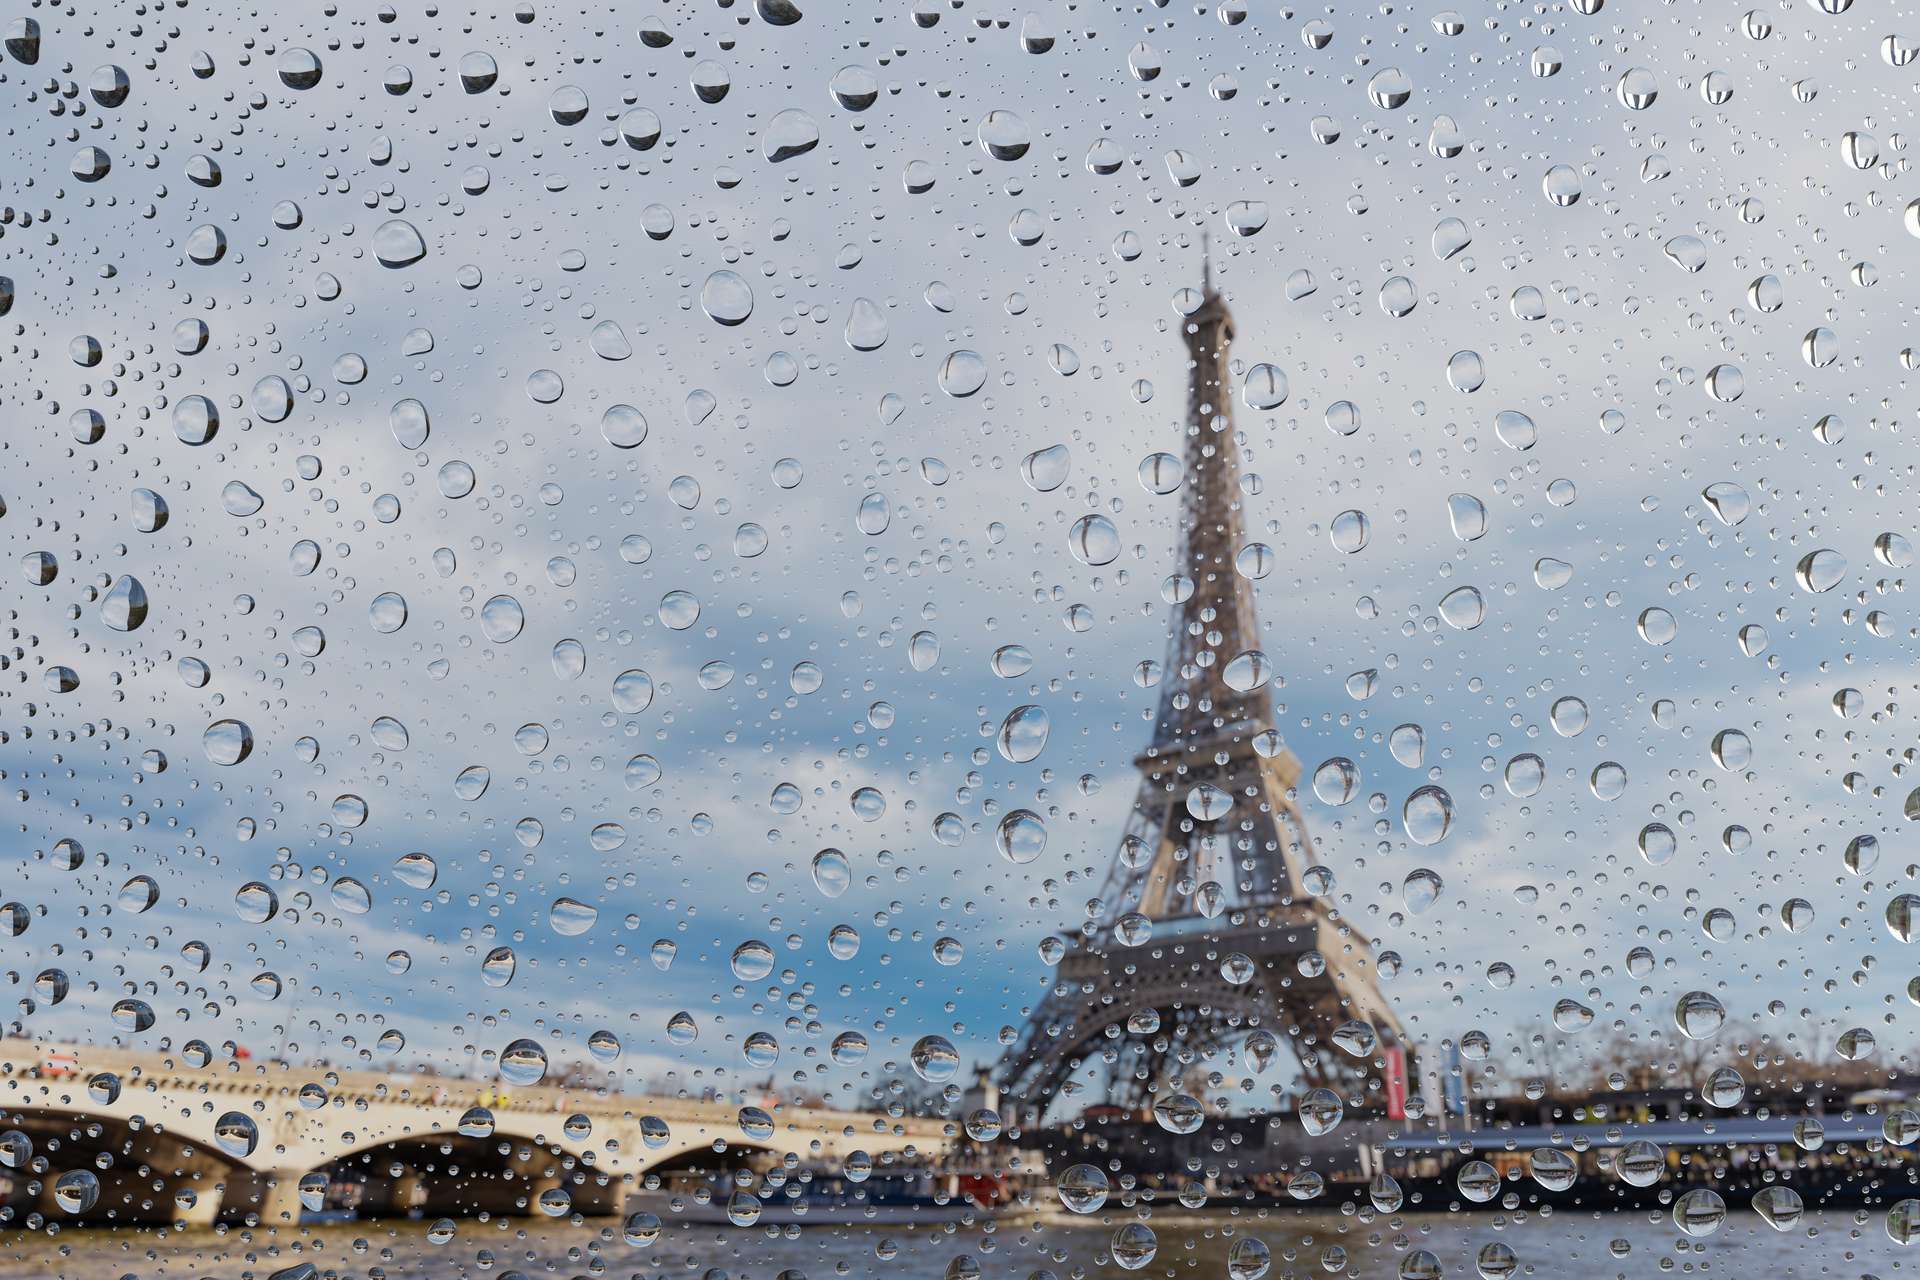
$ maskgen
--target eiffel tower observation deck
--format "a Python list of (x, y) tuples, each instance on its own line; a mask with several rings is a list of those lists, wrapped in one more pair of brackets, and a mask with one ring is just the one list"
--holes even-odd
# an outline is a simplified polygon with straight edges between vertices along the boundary
[(1183, 323), (1189, 370), (1179, 554), (1168, 594), (1173, 604), (1153, 740), (1134, 762), (1141, 775), (1138, 795), (1098, 901), (1100, 914), (1070, 943), (1043, 997), (997, 1068), (1003, 1094), (1035, 1122), (1062, 1093), (1080, 1095), (1067, 1109), (1103, 1103), (1139, 1110), (1180, 1093), (1182, 1080), (1194, 1070), (1246, 1073), (1291, 1056), (1306, 1088), (1334, 1088), (1349, 1106), (1383, 1106), (1383, 1087), (1404, 1033), (1378, 988), (1369, 941), (1312, 892), (1308, 872), (1322, 861), (1293, 796), (1302, 767), (1278, 736), (1270, 682), (1278, 665), (1262, 648), (1253, 582), (1274, 552), (1246, 538), (1239, 437), (1233, 422), (1228, 360), (1234, 319), (1208, 272)]

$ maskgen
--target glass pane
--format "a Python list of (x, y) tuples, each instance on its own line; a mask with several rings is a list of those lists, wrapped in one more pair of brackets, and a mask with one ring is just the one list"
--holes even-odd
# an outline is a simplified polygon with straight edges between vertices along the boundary
[(1919, 40), (1889, 8), (1821, 0), (1745, 10), (1618, 0), (1417, 7), (713, 0), (634, 7), (124, 3), (91, 10), (29, 2), (0, 17), (8, 144), (0, 177), (0, 532), (13, 574), (0, 649), (0, 759), (11, 839), (0, 903), (11, 1002), (0, 1052), (0, 1255), (20, 1275), (250, 1277), (506, 1275), (1363, 1277), (1895, 1273), (1920, 1226), (1913, 732), (1911, 287), (1920, 203), (1906, 160)]

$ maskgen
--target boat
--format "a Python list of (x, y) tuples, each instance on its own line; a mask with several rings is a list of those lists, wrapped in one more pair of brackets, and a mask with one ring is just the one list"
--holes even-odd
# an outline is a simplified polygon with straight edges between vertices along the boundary
[(878, 1171), (858, 1182), (838, 1172), (800, 1170), (787, 1175), (778, 1170), (743, 1187), (723, 1176), (635, 1192), (626, 1205), (628, 1214), (651, 1213), (663, 1223), (779, 1227), (964, 1223), (992, 1217), (1002, 1196), (991, 1178), (922, 1170)]

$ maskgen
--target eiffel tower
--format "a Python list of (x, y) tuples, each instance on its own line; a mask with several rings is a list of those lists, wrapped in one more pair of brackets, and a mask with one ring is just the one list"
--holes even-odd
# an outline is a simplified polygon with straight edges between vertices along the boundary
[(1003, 1096), (1036, 1124), (1050, 1102), (1090, 1063), (1105, 1070), (1106, 1102), (1136, 1111), (1181, 1088), (1181, 1077), (1194, 1066), (1228, 1072), (1235, 1049), (1254, 1062), (1290, 1052), (1307, 1087), (1334, 1087), (1350, 1106), (1382, 1105), (1379, 1090), (1404, 1034), (1376, 983), (1369, 942), (1306, 888), (1313, 846), (1293, 794), (1302, 766), (1279, 740), (1246, 557), (1272, 555), (1264, 547), (1244, 551), (1243, 488), (1228, 376), (1234, 322), (1208, 271), (1183, 329), (1190, 362), (1181, 547), (1169, 597), (1175, 599), (1153, 742), (1134, 762), (1141, 774), (1139, 793), (1091, 923), (1069, 942), (1050, 987), (996, 1069)]

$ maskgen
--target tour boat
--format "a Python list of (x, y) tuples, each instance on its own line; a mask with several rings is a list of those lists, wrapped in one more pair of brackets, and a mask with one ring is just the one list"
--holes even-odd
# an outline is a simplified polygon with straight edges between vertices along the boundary
[(836, 1173), (799, 1173), (754, 1179), (756, 1185), (741, 1187), (723, 1178), (638, 1192), (628, 1200), (627, 1213), (651, 1213), (666, 1225), (681, 1223), (766, 1227), (969, 1222), (991, 1217), (1002, 1194), (995, 1179), (925, 1170), (875, 1171), (859, 1183)]

